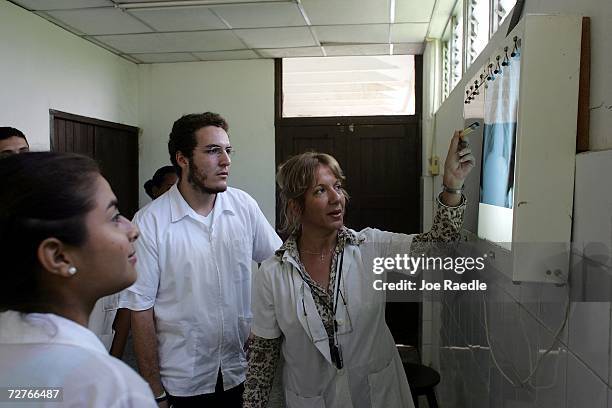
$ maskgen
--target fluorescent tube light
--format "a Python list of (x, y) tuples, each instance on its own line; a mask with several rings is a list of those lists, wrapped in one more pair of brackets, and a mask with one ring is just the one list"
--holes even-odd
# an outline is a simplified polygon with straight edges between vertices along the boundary
[(231, 4), (259, 4), (282, 3), (291, 3), (294, 1), (288, 0), (232, 0), (221, 2), (218, 0), (179, 0), (177, 1), (151, 1), (131, 3), (116, 3), (115, 7), (123, 9), (138, 9), (161, 8), (176, 8), (200, 6), (206, 6), (210, 7), (215, 6), (219, 6)]

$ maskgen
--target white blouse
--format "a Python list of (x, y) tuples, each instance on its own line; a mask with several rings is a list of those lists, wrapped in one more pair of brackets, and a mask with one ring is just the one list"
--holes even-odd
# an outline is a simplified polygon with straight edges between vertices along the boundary
[[(103, 344), (90, 330), (68, 319), (52, 314), (42, 314), (36, 313), (26, 314), (13, 311), (0, 312), (0, 389), (2, 400), (0, 406), (33, 407), (157, 408), (150, 388), (139, 375), (122, 362), (108, 354)], [(39, 390), (43, 388), (60, 389), (61, 403), (40, 397), (32, 400), (18, 402), (16, 398), (18, 393), (12, 392), (13, 398), (9, 399), (12, 390)]]

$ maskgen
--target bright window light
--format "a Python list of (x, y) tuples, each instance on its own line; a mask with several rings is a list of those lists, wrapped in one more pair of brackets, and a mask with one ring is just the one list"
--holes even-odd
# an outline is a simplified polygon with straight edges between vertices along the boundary
[(469, 0), (468, 9), (468, 30), (467, 65), (470, 66), (474, 60), (478, 57), (488, 42), (489, 28), (489, 0)]
[(451, 89), (450, 88), (451, 60), (450, 44), (448, 40), (443, 42), (442, 49), (442, 60), (443, 66), (442, 79), (443, 83), (442, 88), (442, 98), (444, 101), (449, 94)]
[(414, 55), (400, 55), (398, 56), (365, 56), (341, 57), (291, 58), (283, 59), (283, 117), (371, 116), (376, 115), (415, 115), (415, 86)]
[(451, 77), (450, 88), (454, 89), (455, 85), (461, 80), (463, 72), (463, 14), (461, 9), (460, 13), (452, 18), (451, 43), (450, 55), (451, 61)]
[(516, 4), (516, 0), (494, 0), (495, 3), (493, 27), (495, 31), (502, 25), (504, 21), (510, 14), (510, 12)]

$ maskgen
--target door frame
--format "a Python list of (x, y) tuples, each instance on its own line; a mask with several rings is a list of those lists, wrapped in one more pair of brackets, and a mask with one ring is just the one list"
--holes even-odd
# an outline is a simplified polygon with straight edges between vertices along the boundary
[[(376, 125), (381, 124), (409, 124), (418, 123), (419, 145), (422, 143), (422, 108), (423, 86), (423, 55), (414, 55), (415, 81), (415, 115), (389, 115), (367, 116), (301, 117), (284, 118), (282, 115), (283, 99), (282, 74), (283, 70), (282, 65), (282, 59), (278, 58), (274, 59), (274, 106), (275, 116), (274, 120), (275, 128), (275, 167), (280, 166), (281, 154), (281, 133), (278, 128), (285, 126), (331, 125), (370, 124)], [(419, 158), (419, 167), (422, 160), (421, 155)]]
[(54, 119), (56, 118), (68, 120), (96, 126), (105, 127), (139, 134), (139, 128), (132, 126), (116, 123), (94, 118), (86, 117), (57, 110), (49, 109), (50, 125), (50, 150), (54, 150), (54, 135), (55, 137)]
[[(139, 143), (140, 129), (137, 127), (50, 109), (50, 151), (75, 151), (92, 158), (98, 163), (101, 174), (107, 179), (114, 191), (118, 195), (120, 209), (128, 218), (132, 218), (139, 208)], [(83, 140), (83, 136), (89, 141), (85, 150), (79, 149), (74, 145), (63, 146), (64, 135), (69, 139), (71, 132), (75, 132), (73, 141)], [(72, 131), (65, 133), (61, 127), (56, 128), (56, 122), (69, 124)], [(115, 158), (115, 147), (122, 148), (120, 155)], [(118, 146), (108, 148), (119, 142), (118, 135), (121, 140)], [(87, 129), (86, 134), (82, 133), (83, 129)]]
[[(282, 75), (283, 71), (281, 58), (274, 59), (274, 97), (275, 151), (275, 170), (281, 163), (282, 157), (281, 142), (282, 144), (281, 128), (287, 126), (339, 125), (364, 124), (378, 125), (393, 124), (418, 124), (418, 149), (421, 153), (417, 159), (417, 167), (422, 170), (422, 111), (423, 89), (423, 55), (414, 55), (415, 83), (415, 115), (390, 115), (315, 117), (296, 117), (286, 118), (282, 117), (283, 98)], [(422, 204), (419, 212), (420, 228), (422, 230)], [(278, 187), (275, 182), (275, 200), (278, 204)], [(277, 218), (274, 225), (278, 225), (279, 220)], [(421, 176), (417, 182), (421, 185)]]

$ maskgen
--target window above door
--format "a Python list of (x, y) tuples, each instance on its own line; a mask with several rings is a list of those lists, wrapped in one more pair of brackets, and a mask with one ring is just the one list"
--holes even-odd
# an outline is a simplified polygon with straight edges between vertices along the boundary
[(287, 58), (282, 60), (283, 117), (373, 116), (396, 115), (415, 115), (415, 67), (413, 55), (398, 55), (396, 56), (367, 56), (308, 58)]

